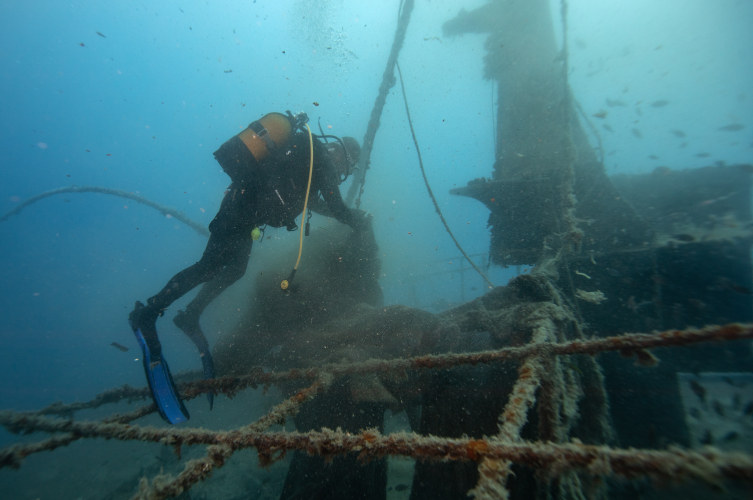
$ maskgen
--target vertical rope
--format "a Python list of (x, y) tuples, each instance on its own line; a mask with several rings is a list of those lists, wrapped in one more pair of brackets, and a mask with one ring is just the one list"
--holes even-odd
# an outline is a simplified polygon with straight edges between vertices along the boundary
[(366, 172), (369, 168), (370, 162), (370, 157), (376, 133), (380, 125), (380, 120), (388, 92), (395, 84), (394, 68), (400, 51), (402, 47), (412, 11), (414, 6), (414, 0), (406, 0), (402, 6), (397, 28), (391, 51), (379, 90), (362, 143), (362, 148), (358, 166), (353, 175), (353, 180), (346, 197), (345, 204), (350, 206), (358, 194), (355, 204), (356, 208), (360, 208), (360, 199), (364, 189)]
[(398, 71), (409, 125), (418, 156), (419, 164), (425, 184), (436, 211), (442, 223), (458, 249), (470, 264), (486, 282), (493, 289), (494, 285), (476, 265), (464, 250), (450, 229), (434, 196), (428, 181), (422, 161), (420, 150), (412, 123), (402, 76), (399, 65), (396, 61), (396, 66)]

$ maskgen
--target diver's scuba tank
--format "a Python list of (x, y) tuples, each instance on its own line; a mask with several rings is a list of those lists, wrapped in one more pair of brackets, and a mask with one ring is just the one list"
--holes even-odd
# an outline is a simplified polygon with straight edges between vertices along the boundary
[(309, 117), (304, 113), (293, 114), (287, 110), (287, 115), (275, 112), (267, 114), (260, 119), (251, 123), (246, 129), (223, 144), (214, 154), (223, 169), (230, 177), (233, 182), (241, 182), (254, 179), (251, 172), (258, 162), (264, 161), (274, 153), (285, 148), (297, 130), (303, 129)]

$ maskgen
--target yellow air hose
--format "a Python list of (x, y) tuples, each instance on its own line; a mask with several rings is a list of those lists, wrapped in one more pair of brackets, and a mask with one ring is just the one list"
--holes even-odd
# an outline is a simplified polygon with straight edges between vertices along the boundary
[(287, 279), (281, 281), (281, 288), (284, 292), (289, 288), (295, 275), (301, 259), (302, 251), (304, 226), (307, 209), (307, 204), (311, 185), (313, 169), (313, 140), (311, 131), (307, 124), (304, 124), (308, 130), (310, 145), (310, 165), (308, 183), (300, 227), (300, 240), (298, 257), (294, 268)]

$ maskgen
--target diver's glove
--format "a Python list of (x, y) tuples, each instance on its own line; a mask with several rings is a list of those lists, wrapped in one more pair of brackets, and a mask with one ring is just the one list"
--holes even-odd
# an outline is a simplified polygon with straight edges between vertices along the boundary
[(366, 230), (370, 227), (371, 221), (367, 211), (362, 210), (353, 208), (351, 211), (351, 226), (354, 230), (358, 231), (362, 231)]
[(161, 345), (157, 336), (156, 323), (157, 318), (164, 313), (152, 305), (146, 306), (139, 301), (136, 301), (134, 310), (129, 315), (129, 321), (133, 329), (139, 329), (145, 341), (154, 360), (159, 360), (161, 357)]

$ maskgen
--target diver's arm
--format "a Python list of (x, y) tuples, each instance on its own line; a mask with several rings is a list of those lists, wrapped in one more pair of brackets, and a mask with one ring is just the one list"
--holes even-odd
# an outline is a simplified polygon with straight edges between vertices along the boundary
[(311, 210), (313, 212), (320, 215), (333, 218), (334, 216), (332, 212), (329, 208), (325, 201), (317, 193), (316, 197), (311, 197), (309, 200), (308, 206)]
[(335, 168), (330, 159), (325, 152), (323, 146), (317, 140), (314, 144), (315, 150), (315, 161), (314, 166), (315, 174), (318, 178), (318, 189), (321, 193), (326, 203), (326, 207), (329, 212), (328, 216), (333, 217), (341, 223), (348, 225), (354, 229), (361, 229), (363, 224), (361, 212), (354, 209), (349, 209), (345, 204), (342, 198), (339, 188), (339, 179)]

